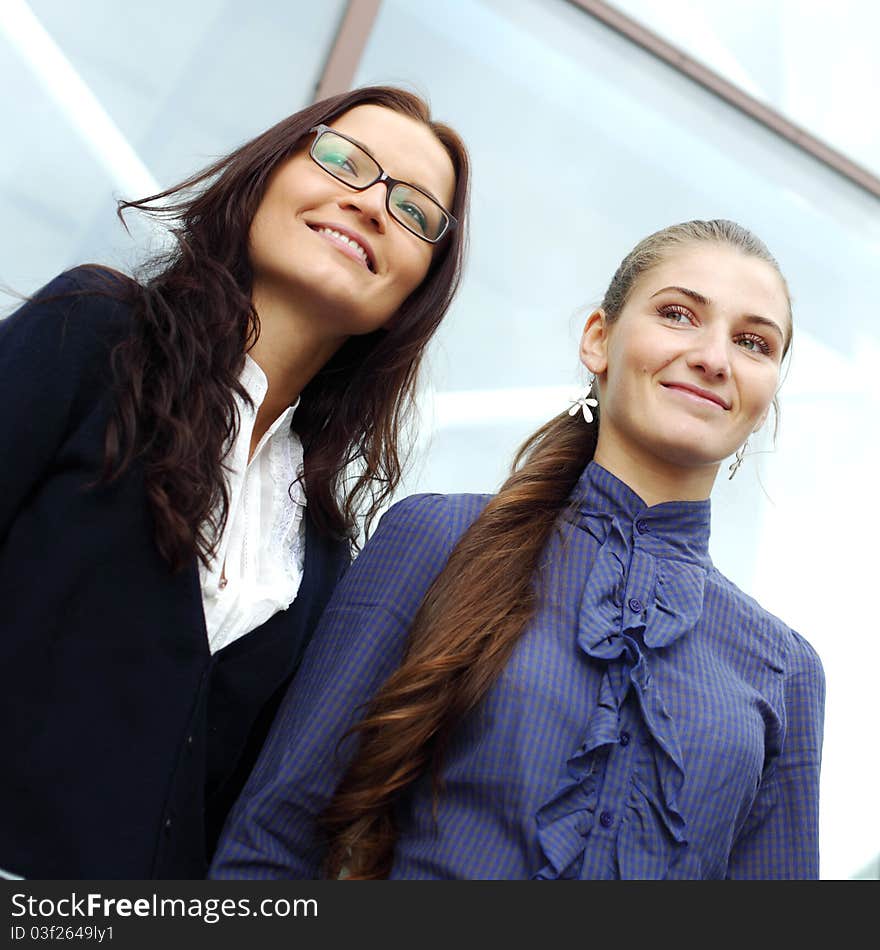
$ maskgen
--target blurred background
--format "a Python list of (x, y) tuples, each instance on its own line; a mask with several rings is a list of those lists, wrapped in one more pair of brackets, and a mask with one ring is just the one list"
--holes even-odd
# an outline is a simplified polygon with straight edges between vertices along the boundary
[[(364, 83), (401, 84), (430, 100), (435, 117), (453, 125), (467, 141), (474, 163), (471, 249), (460, 294), (431, 348), (424, 375), (416, 449), (400, 496), (416, 491), (494, 491), (522, 439), (576, 396), (582, 383), (576, 344), (586, 312), (599, 301), (619, 260), (641, 237), (666, 225), (693, 218), (729, 217), (757, 232), (780, 261), (793, 293), (795, 337), (775, 444), (768, 433), (733, 482), (720, 478), (713, 496), (712, 556), (723, 572), (810, 640), (823, 658), (828, 684), (821, 806), (822, 878), (880, 878), (880, 715), (873, 683), (880, 656), (880, 612), (867, 594), (876, 582), (878, 433), (880, 341), (880, 121), (878, 115), (880, 7), (870, 0), (437, 0), (185, 0), (153, 0), (149, 5), (101, 0), (0, 0), (0, 286), (26, 295), (78, 262), (102, 262), (130, 272), (163, 238), (130, 215), (130, 236), (115, 218), (115, 199), (140, 197), (170, 186), (316, 98)], [(17, 302), (4, 294), (0, 306), (8, 314)]]

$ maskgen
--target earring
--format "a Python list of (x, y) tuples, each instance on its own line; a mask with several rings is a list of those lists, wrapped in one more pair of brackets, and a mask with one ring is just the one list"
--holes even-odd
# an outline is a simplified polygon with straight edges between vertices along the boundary
[(733, 478), (742, 464), (748, 447), (748, 438), (743, 445), (739, 447), (735, 454), (735, 461), (729, 465), (729, 480)]
[(584, 420), (588, 423), (592, 423), (594, 418), (592, 408), (598, 407), (598, 400), (590, 397), (595, 379), (595, 375), (591, 374), (584, 395), (573, 401), (568, 411), (569, 416), (575, 416), (579, 410), (582, 412)]

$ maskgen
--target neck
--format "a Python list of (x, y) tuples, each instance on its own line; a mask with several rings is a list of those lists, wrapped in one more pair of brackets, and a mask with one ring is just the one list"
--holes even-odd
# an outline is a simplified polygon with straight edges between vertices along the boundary
[(658, 458), (647, 453), (633, 452), (622, 447), (603, 445), (601, 427), (595, 457), (595, 461), (622, 481), (637, 494), (649, 506), (671, 501), (701, 501), (709, 498), (720, 464), (716, 462), (702, 466), (683, 466)]
[(258, 411), (251, 444), (251, 453), (274, 421), (289, 406), (295, 402), (305, 387), (345, 342), (345, 336), (331, 337), (312, 319), (291, 303), (260, 291), (254, 288), (253, 300), (260, 324), (259, 338), (248, 352), (266, 375), (268, 384), (267, 394)]

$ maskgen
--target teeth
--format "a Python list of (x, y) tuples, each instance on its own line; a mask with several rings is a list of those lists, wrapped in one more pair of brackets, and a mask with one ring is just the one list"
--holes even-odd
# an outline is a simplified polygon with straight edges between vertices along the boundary
[(353, 239), (342, 233), (334, 229), (326, 227), (317, 228), (318, 233), (325, 233), (331, 235), (335, 238), (347, 244), (356, 251), (365, 263), (369, 265), (369, 261), (367, 253), (361, 245)]

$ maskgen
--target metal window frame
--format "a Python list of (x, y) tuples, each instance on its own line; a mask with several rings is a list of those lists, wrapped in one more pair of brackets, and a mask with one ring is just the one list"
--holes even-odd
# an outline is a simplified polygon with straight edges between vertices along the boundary
[(343, 16), (324, 68), (316, 86), (314, 97), (315, 101), (349, 90), (379, 10), (381, 0), (349, 0), (346, 11)]
[(778, 111), (766, 105), (642, 25), (602, 0), (568, 0), (604, 24), (682, 73), (739, 110), (867, 191), (875, 197), (880, 197), (880, 178), (809, 132), (787, 119)]
[[(692, 80), (875, 197), (880, 199), (880, 178), (819, 138), (786, 118), (777, 110), (758, 100), (641, 24), (603, 0), (566, 0)], [(350, 0), (316, 88), (315, 100), (350, 89), (358, 66), (378, 14), (381, 0)]]

